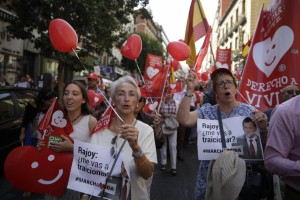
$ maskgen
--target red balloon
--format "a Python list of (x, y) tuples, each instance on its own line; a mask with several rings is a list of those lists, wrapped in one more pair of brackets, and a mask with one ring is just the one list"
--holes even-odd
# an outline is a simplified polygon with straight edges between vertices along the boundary
[(68, 24), (65, 20), (61, 19), (55, 19), (50, 22), (49, 29), (49, 34), (50, 40), (52, 44), (55, 49), (61, 52), (71, 52), (76, 49), (78, 41), (78, 39), (77, 35), (75, 31), (70, 24)]
[(63, 152), (57, 153), (47, 148), (43, 149), (40, 151), (36, 150), (36, 148), (32, 146), (22, 146), (14, 149), (9, 153), (5, 161), (4, 165), (4, 169), (5, 175), (8, 181), (16, 188), (22, 191), (51, 194), (57, 196), (61, 196), (67, 187), (68, 182), (73, 158), (72, 152)]
[(170, 54), (175, 60), (179, 61), (183, 61), (187, 59), (190, 55), (190, 49), (188, 45), (182, 42), (176, 41), (172, 42), (171, 42), (167, 45), (167, 49)]
[(202, 73), (201, 76), (201, 80), (206, 81), (208, 81), (208, 73)]
[(98, 94), (96, 93), (92, 90), (87, 90), (87, 93), (89, 98), (89, 102), (92, 108), (94, 109), (98, 106), (100, 105), (103, 100), (104, 99), (102, 94), (98, 93)]
[(179, 68), (179, 62), (176, 60), (172, 60), (171, 64), (172, 68), (173, 66), (174, 72), (178, 70)]
[(121, 52), (123, 56), (127, 58), (132, 60), (136, 60), (139, 56), (141, 52), (142, 48), (142, 41), (139, 35), (135, 34), (132, 34), (123, 44), (121, 47)]

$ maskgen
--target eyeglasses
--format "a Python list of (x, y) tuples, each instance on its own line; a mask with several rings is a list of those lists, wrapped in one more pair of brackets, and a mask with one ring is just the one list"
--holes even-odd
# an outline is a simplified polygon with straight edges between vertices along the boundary
[(111, 142), (111, 144), (114, 146), (112, 146), (110, 151), (111, 157), (115, 158), (117, 153), (117, 145), (116, 141), (118, 136), (116, 134), (115, 138), (114, 136)]
[(286, 92), (291, 95), (295, 93), (297, 95), (299, 95), (300, 93), (300, 91), (298, 90), (287, 90)]
[(88, 78), (88, 81), (96, 81), (96, 79)]
[(224, 87), (225, 87), (225, 84), (229, 85), (227, 86), (232, 86), (234, 84), (234, 80), (227, 80), (219, 82), (218, 81), (217, 85), (219, 88)]

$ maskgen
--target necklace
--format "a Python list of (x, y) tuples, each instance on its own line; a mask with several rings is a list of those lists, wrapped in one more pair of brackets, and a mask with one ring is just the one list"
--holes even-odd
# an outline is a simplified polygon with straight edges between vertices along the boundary
[(76, 121), (77, 119), (81, 117), (81, 113), (79, 116), (72, 120), (71, 121), (72, 123)]

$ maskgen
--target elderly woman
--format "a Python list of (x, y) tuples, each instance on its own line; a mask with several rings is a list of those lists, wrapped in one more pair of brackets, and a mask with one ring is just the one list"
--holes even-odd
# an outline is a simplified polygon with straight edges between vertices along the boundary
[[(232, 117), (243, 116), (247, 116), (251, 117), (258, 127), (262, 135), (263, 134), (267, 134), (267, 117), (262, 113), (252, 108), (252, 106), (236, 101), (237, 88), (237, 84), (235, 78), (229, 70), (223, 68), (219, 68), (212, 73), (211, 77), (213, 85), (213, 90), (216, 96), (217, 105), (208, 105), (198, 108), (194, 111), (190, 113), (190, 105), (191, 99), (194, 89), (197, 84), (196, 73), (191, 69), (187, 80), (187, 89), (184, 97), (181, 103), (177, 114), (177, 118), (179, 122), (188, 127), (192, 127), (196, 125), (198, 118), (216, 120), (218, 119), (217, 114), (217, 107), (219, 106), (221, 113), (221, 118), (224, 119)], [(199, 168), (196, 183), (196, 187), (195, 191), (196, 195), (195, 200), (204, 199), (207, 185), (206, 183), (207, 177), (206, 178), (209, 161), (202, 161)]]
[(138, 86), (135, 80), (129, 76), (124, 76), (115, 81), (111, 86), (111, 100), (117, 114), (112, 120), (111, 124), (108, 128), (100, 130), (92, 135), (91, 143), (100, 145), (103, 147), (113, 147), (115, 142), (119, 148), (125, 140), (125, 144), (121, 152), (125, 156), (122, 156), (125, 168), (130, 170), (126, 172), (130, 178), (131, 193), (129, 197), (133, 200), (140, 199), (138, 200), (149, 199), (145, 182), (148, 178), (152, 176), (154, 170), (154, 166), (157, 162), (156, 150), (153, 129), (148, 125), (138, 120), (136, 120), (134, 112), (138, 104), (141, 94)]

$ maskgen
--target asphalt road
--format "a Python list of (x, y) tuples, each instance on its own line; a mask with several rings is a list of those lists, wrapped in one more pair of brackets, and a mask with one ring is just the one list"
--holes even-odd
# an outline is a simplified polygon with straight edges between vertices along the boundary
[[(177, 161), (177, 176), (173, 176), (170, 170), (169, 161), (168, 159), (167, 170), (162, 172), (160, 169), (161, 165), (159, 164), (156, 166), (153, 180), (151, 190), (151, 200), (194, 200), (194, 191), (195, 183), (199, 162), (197, 159), (197, 149), (196, 144), (189, 144), (186, 149), (183, 149), (182, 154), (184, 161)], [(12, 187), (2, 175), (0, 178), (0, 200), (18, 200), (22, 199), (22, 192), (17, 190)], [(44, 194), (32, 194), (30, 198), (26, 198), (29, 200), (34, 200), (43, 199)]]

